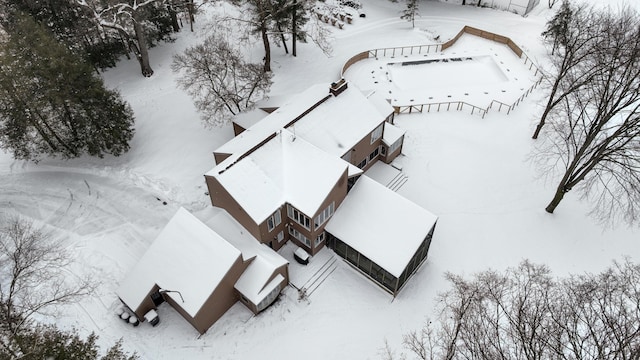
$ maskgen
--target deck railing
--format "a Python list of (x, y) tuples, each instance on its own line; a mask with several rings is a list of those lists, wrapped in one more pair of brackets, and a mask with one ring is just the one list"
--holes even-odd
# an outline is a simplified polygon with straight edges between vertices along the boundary
[(493, 99), (486, 108), (479, 107), (475, 105), (462, 101), (441, 102), (405, 105), (393, 105), (396, 114), (404, 113), (421, 112), (425, 111), (429, 112), (433, 109), (438, 112), (446, 106), (447, 111), (451, 110), (454, 103), (455, 110), (462, 111), (465, 107), (471, 109), (471, 114), (479, 114), (483, 118), (490, 109), (497, 109), (500, 113), (504, 108), (508, 114), (526, 98), (542, 81), (542, 75), (539, 69), (527, 54), (509, 38), (504, 36), (469, 26), (465, 26), (450, 40), (440, 44), (433, 44), (373, 49), (361, 52), (348, 59), (341, 70), (341, 79), (348, 68), (357, 62), (368, 58), (391, 57), (440, 52), (452, 46), (465, 33), (477, 36), (507, 45), (518, 57), (524, 59), (524, 64), (529, 66), (528, 70), (534, 72), (534, 76), (540, 76), (531, 87), (526, 90), (513, 104), (509, 104)]

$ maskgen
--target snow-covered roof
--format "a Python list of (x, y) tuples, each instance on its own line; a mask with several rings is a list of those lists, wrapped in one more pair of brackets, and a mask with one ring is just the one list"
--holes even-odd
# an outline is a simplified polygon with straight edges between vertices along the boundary
[(235, 115), (232, 121), (245, 129), (247, 129), (253, 126), (266, 117), (269, 114), (260, 109), (255, 109)]
[(383, 141), (387, 146), (391, 146), (404, 135), (406, 131), (394, 125), (387, 122), (384, 126)]
[(269, 137), (297, 117), (301, 115), (307, 110), (328, 96), (330, 96), (328, 84), (321, 84), (310, 87), (302, 93), (291, 98), (281, 107), (258, 122), (214, 151), (216, 153), (232, 154), (233, 155), (222, 163), (230, 164), (240, 156)]
[(230, 243), (240, 250), (244, 261), (252, 261), (235, 285), (237, 290), (256, 305), (279, 283), (285, 278), (280, 275), (278, 282), (270, 288), (271, 282), (268, 283), (269, 279), (277, 269), (288, 264), (288, 261), (278, 253), (266, 245), (261, 243), (254, 237), (224, 209), (211, 207), (203, 213), (199, 215), (207, 225), (214, 229)]
[(395, 276), (400, 276), (424, 239), (438, 218), (433, 214), (363, 174), (358, 180), (326, 226), (326, 230)]
[(376, 106), (355, 86), (349, 83), (347, 89), (337, 96), (330, 98), (290, 127), (296, 134), (321, 149), (335, 156), (341, 157), (378, 126), (392, 110), (383, 117)]
[(261, 257), (256, 257), (251, 263), (233, 287), (254, 304), (257, 306), (276, 285), (285, 279), (281, 274), (277, 274), (273, 280), (269, 282), (269, 278), (273, 275), (275, 269), (273, 269), (271, 264)]
[(331, 156), (288, 130), (282, 129), (276, 136), (223, 171), (219, 167), (225, 165), (226, 161), (206, 174), (215, 177), (228, 192), (256, 223), (260, 224), (279, 207), (287, 202), (309, 216), (313, 216), (317, 211), (329, 192), (347, 169), (349, 165), (338, 157)]
[(271, 264), (273, 269), (286, 265), (288, 261), (278, 253), (266, 245), (261, 243), (239, 223), (224, 209), (216, 207), (209, 207), (205, 214), (201, 214), (200, 217), (205, 219), (204, 222), (218, 233), (241, 252), (245, 262), (257, 256), (261, 257)]
[(167, 224), (143, 256), (122, 282), (116, 293), (124, 303), (134, 310), (142, 303), (152, 288), (156, 285), (165, 290), (178, 291), (182, 297), (172, 291), (164, 294), (170, 297), (191, 316), (195, 317), (202, 306), (241, 255), (240, 251), (186, 210), (181, 207)]
[(379, 113), (382, 118), (386, 118), (392, 113), (394, 112), (394, 109), (387, 100), (380, 92), (374, 91), (370, 91), (366, 96)]

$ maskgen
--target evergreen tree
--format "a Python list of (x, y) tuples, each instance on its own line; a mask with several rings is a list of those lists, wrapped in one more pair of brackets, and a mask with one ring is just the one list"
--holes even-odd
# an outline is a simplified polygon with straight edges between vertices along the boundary
[(14, 0), (5, 4), (12, 11), (21, 11), (28, 14), (50, 31), (58, 41), (63, 43), (75, 54), (81, 57), (98, 69), (103, 69), (114, 66), (120, 56), (126, 54), (126, 49), (122, 40), (116, 33), (107, 33), (99, 31), (83, 11), (79, 11), (78, 6), (74, 0), (50, 0), (46, 1), (30, 0)]
[(117, 92), (105, 88), (102, 80), (93, 75), (91, 67), (69, 51), (65, 46), (57, 42), (45, 28), (23, 13), (16, 13), (5, 27), (8, 37), (0, 54), (0, 147), (12, 151), (16, 159), (38, 160), (42, 155), (59, 155), (66, 159), (86, 154), (102, 157), (106, 154), (119, 155), (129, 150), (129, 141), (133, 135), (133, 114), (128, 104), (123, 101)]

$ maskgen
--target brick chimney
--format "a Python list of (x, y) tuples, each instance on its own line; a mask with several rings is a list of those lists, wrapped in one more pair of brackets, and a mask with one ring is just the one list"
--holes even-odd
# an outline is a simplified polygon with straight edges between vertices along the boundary
[(330, 89), (330, 93), (336, 97), (345, 90), (347, 89), (347, 83), (344, 78), (339, 80), (339, 81), (331, 83)]

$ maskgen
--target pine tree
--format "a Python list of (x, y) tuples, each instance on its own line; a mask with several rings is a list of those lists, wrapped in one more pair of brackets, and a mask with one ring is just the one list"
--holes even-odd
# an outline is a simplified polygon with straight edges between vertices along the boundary
[(4, 26), (9, 36), (0, 55), (0, 147), (12, 151), (15, 158), (37, 161), (42, 155), (59, 155), (64, 158), (71, 158), (86, 154), (101, 157), (108, 153), (117, 156), (129, 150), (129, 141), (133, 135), (133, 114), (128, 104), (123, 101), (117, 92), (106, 89), (101, 79), (93, 75), (92, 68), (55, 40), (48, 31), (25, 14), (18, 13), (10, 17), (12, 21)]

